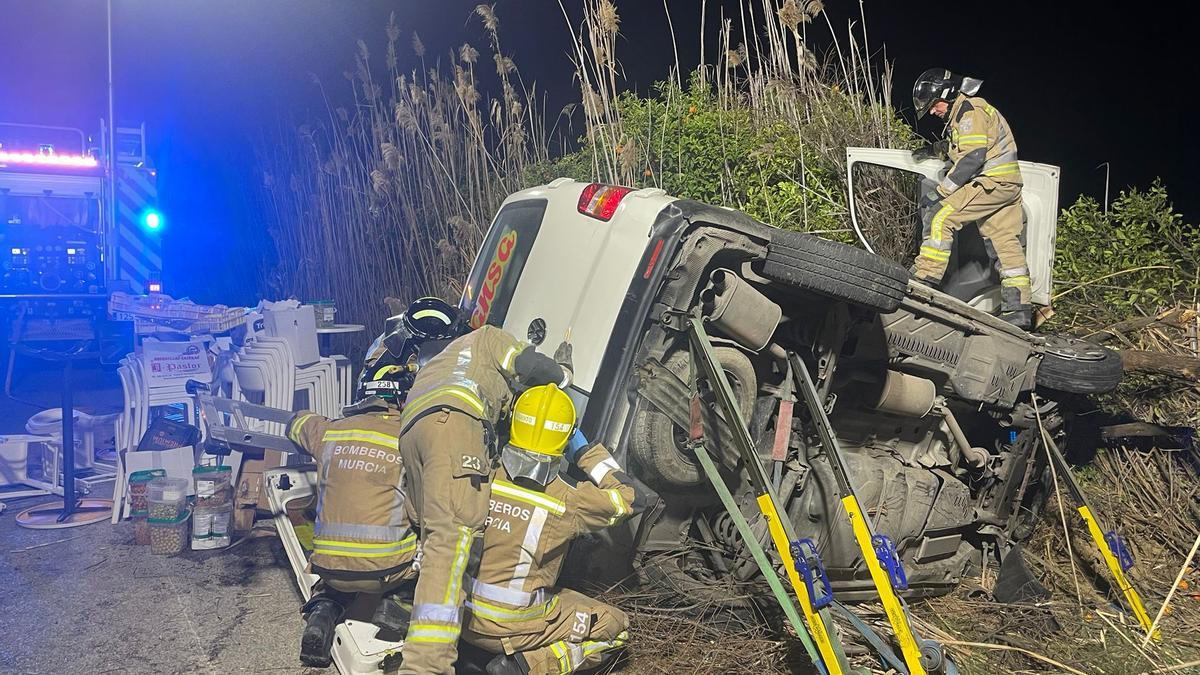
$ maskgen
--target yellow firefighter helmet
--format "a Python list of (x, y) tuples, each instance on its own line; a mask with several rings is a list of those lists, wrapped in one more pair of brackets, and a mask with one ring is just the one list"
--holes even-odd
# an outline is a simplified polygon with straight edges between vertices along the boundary
[(514, 404), (511, 423), (510, 445), (523, 450), (553, 457), (561, 456), (576, 424), (576, 411), (571, 398), (554, 384), (548, 384), (531, 388), (520, 395)]

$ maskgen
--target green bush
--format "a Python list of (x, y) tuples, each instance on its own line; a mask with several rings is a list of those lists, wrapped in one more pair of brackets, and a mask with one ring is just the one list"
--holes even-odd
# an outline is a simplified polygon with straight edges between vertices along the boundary
[(1130, 188), (1120, 193), (1107, 211), (1093, 198), (1083, 195), (1062, 212), (1059, 221), (1055, 265), (1056, 321), (1070, 325), (1091, 325), (1138, 315), (1147, 315), (1178, 302), (1191, 302), (1197, 290), (1197, 275), (1200, 270), (1200, 238), (1194, 236), (1195, 228), (1185, 223), (1182, 216), (1175, 211), (1162, 182), (1156, 181), (1147, 189)]
[[(845, 144), (879, 145), (873, 130), (856, 131), (854, 116), (861, 113), (863, 103), (828, 87), (820, 100), (824, 114), (813, 124), (768, 114), (745, 99), (720, 98), (712, 89), (693, 80), (686, 92), (673, 82), (659, 82), (648, 96), (624, 91), (615, 102), (624, 129), (621, 142), (609, 151), (602, 143), (592, 144), (581, 138), (581, 150), (531, 168), (528, 177), (535, 180), (567, 175), (582, 180), (605, 180), (593, 172), (592, 154), (610, 152), (635, 187), (661, 187), (673, 196), (737, 208), (764, 222), (780, 228), (820, 232), (833, 237), (849, 240), (844, 168), (845, 145), (833, 146), (822, 142), (821, 126), (838, 126), (847, 136)], [(892, 147), (910, 147), (916, 135), (902, 121), (895, 122)], [(831, 122), (831, 115), (845, 118)]]

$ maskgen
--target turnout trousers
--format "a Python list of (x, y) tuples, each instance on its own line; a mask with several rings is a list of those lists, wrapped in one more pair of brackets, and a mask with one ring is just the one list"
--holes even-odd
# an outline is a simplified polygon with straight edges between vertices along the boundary
[(985, 176), (975, 178), (945, 198), (924, 225), (923, 239), (915, 267), (916, 276), (937, 284), (943, 279), (952, 251), (954, 236), (967, 223), (976, 221), (981, 234), (991, 245), (999, 261), (1001, 278), (1003, 310), (1010, 311), (1030, 304), (1031, 287), (1026, 258), (1021, 239), (1024, 229), (1020, 184), (1001, 182)]
[[(557, 594), (559, 611), (547, 619), (542, 630), (501, 635), (485, 635), (469, 629), (464, 635), (465, 640), (489, 653), (523, 654), (529, 665), (531, 675), (544, 675), (574, 672), (602, 665), (614, 652), (623, 648), (628, 642), (629, 617), (621, 610), (569, 589), (564, 589)], [(502, 623), (484, 622), (488, 629), (502, 628)]]
[(440, 410), (416, 420), (400, 439), (400, 449), (406, 469), (407, 505), (412, 521), (420, 530), (419, 552), (414, 564), (418, 572), (411, 621), (403, 648), (399, 672), (407, 674), (452, 673), (461, 631), (464, 600), (464, 579), (478, 561), (490, 496), (490, 465), (482, 422), (462, 413)]

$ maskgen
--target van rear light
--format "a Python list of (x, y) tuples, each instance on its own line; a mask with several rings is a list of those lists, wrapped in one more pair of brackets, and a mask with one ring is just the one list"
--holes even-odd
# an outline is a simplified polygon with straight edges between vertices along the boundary
[(605, 221), (610, 220), (624, 197), (633, 190), (633, 188), (593, 183), (584, 188), (580, 196), (578, 204), (578, 212)]

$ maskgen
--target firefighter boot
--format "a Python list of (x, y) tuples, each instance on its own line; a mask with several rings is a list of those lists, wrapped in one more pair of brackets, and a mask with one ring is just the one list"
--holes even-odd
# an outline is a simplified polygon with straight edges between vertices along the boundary
[(915, 281), (927, 287), (935, 290), (939, 290), (941, 279), (935, 279), (924, 275), (919, 272), (917, 264), (909, 267), (909, 273)]
[(485, 668), (487, 675), (528, 675), (530, 668), (528, 662), (520, 652), (512, 655), (500, 654), (496, 656), (487, 664)]
[(1032, 305), (1021, 303), (1019, 288), (1013, 287), (1002, 287), (1001, 292), (1002, 303), (999, 318), (1024, 330), (1029, 330), (1032, 324)]
[(1027, 331), (1031, 328), (1032, 322), (1032, 307), (1029, 305), (1025, 305), (1015, 310), (1002, 312), (999, 318), (1020, 328)]
[(300, 660), (304, 666), (325, 668), (332, 664), (331, 649), (336, 625), (341, 621), (345, 610), (341, 603), (325, 595), (317, 594), (301, 610), (307, 614), (305, 627), (302, 635)]
[(402, 640), (406, 633), (411, 619), (414, 585), (402, 587), (384, 596), (381, 600), (373, 616), (372, 622), (380, 628), (376, 639), (396, 642)]

